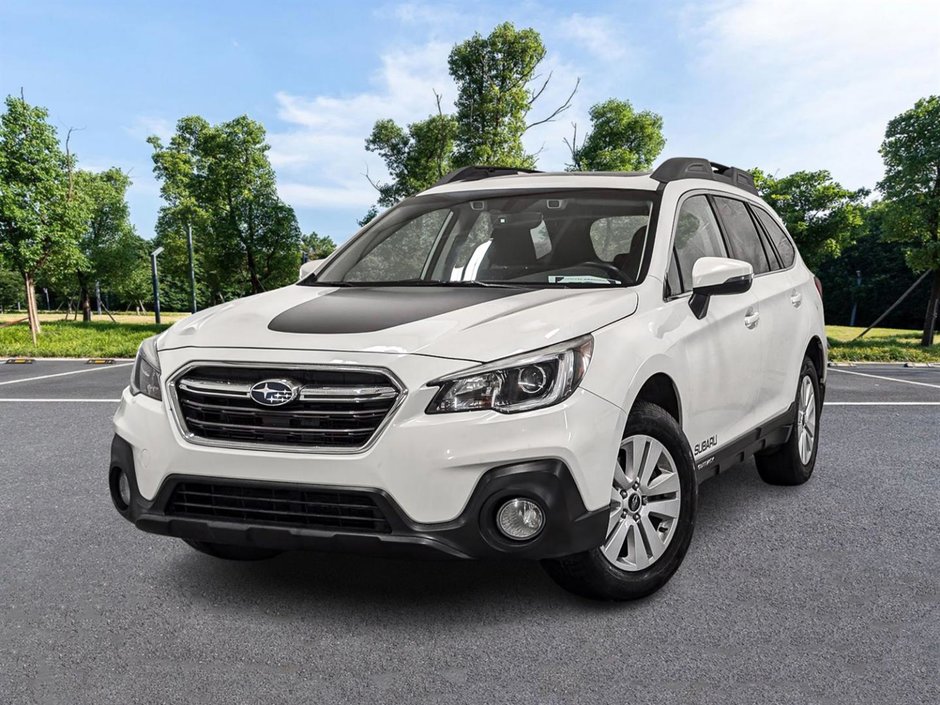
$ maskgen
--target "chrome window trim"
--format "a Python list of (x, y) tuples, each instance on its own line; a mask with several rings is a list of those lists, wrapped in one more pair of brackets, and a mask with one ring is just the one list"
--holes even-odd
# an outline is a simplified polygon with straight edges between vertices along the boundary
[[(363, 453), (371, 449), (377, 442), (406, 398), (408, 391), (399, 378), (389, 368), (374, 366), (344, 365), (329, 365), (249, 361), (194, 360), (185, 364), (168, 377), (165, 383), (165, 393), (170, 402), (168, 407), (183, 440), (191, 444), (210, 447), (235, 449), (259, 452), (284, 452), (308, 454), (348, 455)], [(176, 390), (176, 382), (188, 372), (197, 367), (270, 368), (285, 370), (311, 370), (376, 373), (385, 375), (397, 391), (398, 396), (367, 442), (362, 446), (342, 448), (313, 446), (298, 447), (291, 445), (229, 441), (203, 438), (191, 432), (185, 422)]]

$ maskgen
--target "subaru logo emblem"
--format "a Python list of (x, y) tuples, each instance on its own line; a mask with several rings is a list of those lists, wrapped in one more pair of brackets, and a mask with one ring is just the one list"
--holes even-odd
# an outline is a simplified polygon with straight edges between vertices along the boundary
[(297, 397), (299, 390), (299, 386), (290, 380), (278, 379), (268, 379), (255, 384), (250, 388), (249, 395), (256, 403), (265, 406), (280, 406), (289, 403)]

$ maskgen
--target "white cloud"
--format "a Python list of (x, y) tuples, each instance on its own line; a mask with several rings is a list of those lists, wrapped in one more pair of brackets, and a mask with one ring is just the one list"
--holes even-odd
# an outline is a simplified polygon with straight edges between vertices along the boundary
[[(861, 0), (851, 3), (814, 0), (748, 0), (687, 9), (685, 18), (687, 35), (697, 41), (702, 52), (692, 69), (725, 107), (716, 111), (714, 103), (696, 113), (705, 130), (723, 130), (728, 137), (726, 147), (747, 155), (754, 164), (779, 168), (784, 172), (802, 168), (828, 168), (848, 186), (873, 185), (881, 175), (881, 163), (877, 152), (887, 121), (922, 97), (940, 89), (940, 45), (936, 28), (940, 27), (940, 3), (928, 2)], [(748, 142), (765, 152), (749, 151)], [(769, 155), (776, 163), (766, 163)]]
[(276, 95), (279, 118), (288, 125), (285, 129), (272, 131), (269, 138), (272, 148), (269, 157), (284, 181), (280, 190), (286, 202), (327, 208), (366, 207), (375, 201), (376, 196), (363, 175), (367, 169), (374, 178), (381, 178), (385, 174), (381, 159), (364, 151), (364, 141), (376, 120), (389, 117), (403, 124), (426, 117), (436, 110), (434, 91), (445, 95), (444, 110), (452, 108), (453, 86), (447, 72), (447, 56), (451, 45), (434, 41), (412, 48), (393, 51), (381, 56), (381, 67), (373, 78), (372, 90), (342, 97), (323, 95), (308, 98), (281, 92)]
[(599, 59), (610, 62), (621, 61), (627, 58), (630, 53), (630, 49), (624, 38), (624, 32), (607, 16), (586, 16), (576, 13), (561, 21), (560, 28), (561, 35)]
[(175, 125), (173, 121), (161, 117), (141, 115), (136, 117), (132, 124), (123, 128), (126, 133), (132, 137), (140, 139), (145, 139), (152, 135), (155, 135), (165, 142), (175, 133)]

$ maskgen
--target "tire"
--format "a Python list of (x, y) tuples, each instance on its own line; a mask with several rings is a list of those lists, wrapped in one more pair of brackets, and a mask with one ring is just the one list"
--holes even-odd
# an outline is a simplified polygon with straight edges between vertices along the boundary
[(237, 561), (258, 561), (272, 558), (280, 554), (280, 550), (249, 546), (230, 544), (214, 543), (188, 539), (182, 539), (185, 543), (197, 551), (216, 558)]
[[(693, 534), (697, 501), (697, 487), (694, 458), (687, 439), (676, 421), (661, 407), (638, 401), (629, 415), (614, 475), (608, 535), (601, 546), (581, 553), (541, 562), (551, 578), (568, 591), (590, 599), (623, 601), (641, 598), (659, 589), (669, 580), (681, 564)], [(643, 448), (640, 457), (647, 462), (630, 462), (628, 455), (637, 448)], [(659, 454), (652, 469), (648, 461), (654, 452)], [(640, 495), (639, 510), (634, 514), (636, 502), (634, 495)], [(618, 547), (617, 538), (622, 535), (622, 547)], [(672, 511), (677, 511), (675, 517), (667, 518)], [(624, 493), (624, 479), (628, 485)]]
[[(793, 426), (790, 436), (786, 443), (773, 450), (755, 456), (755, 461), (760, 477), (769, 484), (790, 486), (804, 484), (813, 473), (817, 454), (821, 410), (818, 373), (812, 361), (807, 357), (803, 362), (797, 387)], [(812, 405), (812, 413), (806, 413), (806, 399), (807, 389), (810, 393), (809, 401)], [(807, 433), (811, 434), (811, 439), (807, 441)]]

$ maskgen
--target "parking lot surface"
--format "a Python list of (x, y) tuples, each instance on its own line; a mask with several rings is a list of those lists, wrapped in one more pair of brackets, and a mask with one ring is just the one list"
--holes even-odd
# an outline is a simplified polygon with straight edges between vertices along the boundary
[(400, 703), (605, 702), (716, 703), (940, 703), (938, 580), (940, 565), (940, 369), (869, 365), (831, 369), (815, 476), (802, 487), (771, 487), (760, 482), (752, 461), (702, 485), (696, 533), (684, 563), (667, 587), (645, 600), (627, 604), (591, 603), (557, 589), (536, 564), (505, 562), (419, 562), (298, 553), (261, 563), (226, 563), (198, 554), (177, 540), (139, 533), (114, 512), (105, 486), (112, 413), (131, 369), (125, 362), (99, 368), (67, 360), (0, 367), (0, 703)]

